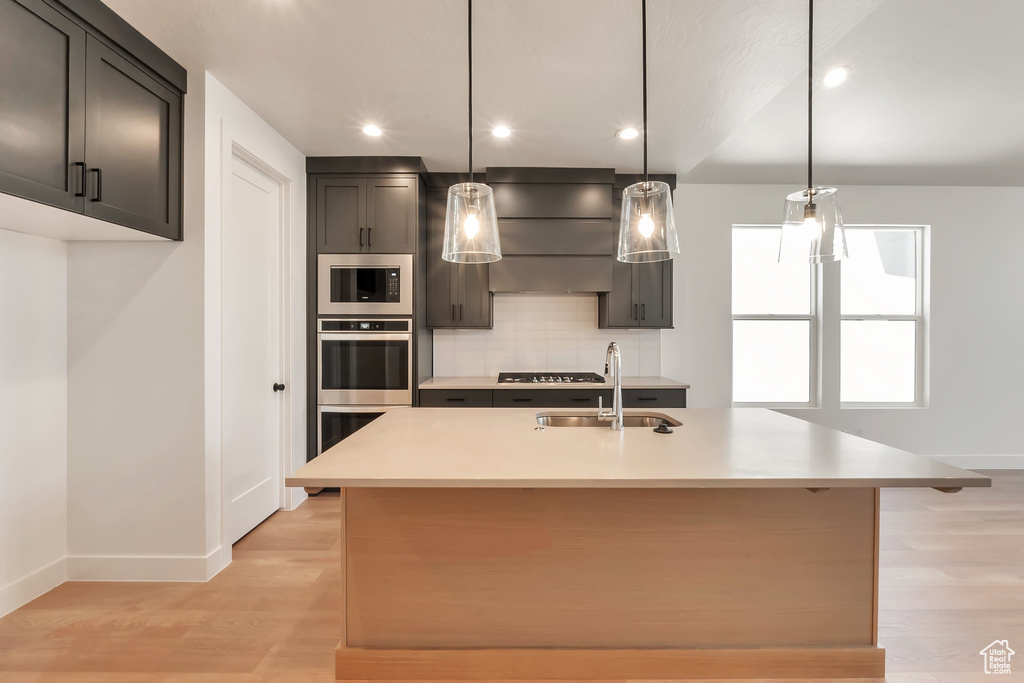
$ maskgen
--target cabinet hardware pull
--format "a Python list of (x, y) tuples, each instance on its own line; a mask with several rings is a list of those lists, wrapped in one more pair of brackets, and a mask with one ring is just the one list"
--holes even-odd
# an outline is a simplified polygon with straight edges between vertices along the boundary
[(591, 400), (590, 398), (578, 397), (572, 397), (571, 400), (577, 402), (590, 402)]
[(79, 173), (77, 179), (77, 185), (78, 189), (75, 193), (75, 197), (86, 197), (86, 190), (85, 186), (86, 182), (86, 164), (83, 162), (74, 162), (74, 166), (78, 167)]
[(522, 398), (514, 397), (513, 400), (515, 402), (530, 402), (534, 399), (530, 398)]
[(275, 392), (284, 391), (285, 389), (285, 384), (281, 383), (274, 383), (273, 386), (273, 391)]
[(463, 304), (459, 304), (459, 321), (463, 320)]
[(95, 179), (95, 190), (94, 195), (91, 201), (98, 202), (102, 202), (102, 170), (98, 168), (88, 170), (96, 174)]
[(368, 246), (372, 248), (372, 228), (368, 228), (367, 231), (367, 236)]
[(364, 228), (360, 228), (359, 231), (359, 246), (362, 247), (363, 245), (363, 234)]
[(451, 318), (453, 321), (456, 320), (456, 305), (452, 303), (452, 309)]
[(637, 397), (637, 400), (642, 401), (655, 401), (658, 399), (655, 397)]
[(641, 319), (645, 321), (645, 304), (641, 304)]
[(638, 308), (637, 304), (633, 304), (633, 312), (632, 319), (637, 319), (638, 315), (637, 310), (639, 309)]
[(466, 400), (465, 398), (461, 397), (449, 397), (445, 400), (451, 402), (462, 402)]

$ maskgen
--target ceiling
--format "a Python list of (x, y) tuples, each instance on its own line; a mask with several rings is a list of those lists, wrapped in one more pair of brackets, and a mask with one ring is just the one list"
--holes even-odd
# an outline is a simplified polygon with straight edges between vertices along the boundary
[[(415, 155), (436, 172), (467, 169), (466, 3), (458, 0), (105, 0), (107, 4), (189, 69), (194, 90), (206, 68), (306, 155)], [(1024, 24), (1024, 3), (1017, 0), (817, 0), (815, 76), (838, 64), (852, 68), (848, 82), (834, 90), (819, 89), (815, 102), (816, 176), (827, 183), (1024, 185), (1024, 88), (1019, 87), (1024, 50), (1018, 27)], [(649, 151), (651, 172), (676, 172), (684, 182), (802, 182), (806, 172), (806, 2), (802, 0), (649, 0)], [(642, 142), (617, 140), (615, 130), (641, 124), (639, 1), (635, 0), (477, 0), (474, 6), (474, 160), (477, 170), (490, 166), (598, 166), (638, 172), (642, 163)], [(500, 122), (515, 130), (509, 139), (496, 139), (488, 131)], [(380, 138), (366, 137), (360, 130), (369, 122), (385, 130)]]

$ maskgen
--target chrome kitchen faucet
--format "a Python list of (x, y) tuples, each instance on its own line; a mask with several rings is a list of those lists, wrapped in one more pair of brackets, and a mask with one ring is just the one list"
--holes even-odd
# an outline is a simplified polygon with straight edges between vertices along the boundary
[(621, 353), (618, 344), (612, 341), (607, 348), (604, 375), (608, 377), (610, 370), (614, 378), (613, 401), (611, 412), (603, 411), (603, 398), (599, 396), (599, 403), (598, 418), (612, 418), (611, 425), (611, 430), (624, 431), (623, 414), (621, 364)]

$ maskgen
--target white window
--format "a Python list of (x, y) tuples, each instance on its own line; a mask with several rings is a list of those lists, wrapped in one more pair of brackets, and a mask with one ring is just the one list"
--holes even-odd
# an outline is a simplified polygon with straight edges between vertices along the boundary
[(733, 361), (733, 403), (740, 406), (799, 407), (825, 406), (858, 407), (895, 407), (924, 405), (926, 320), (924, 314), (925, 228), (910, 226), (845, 226), (850, 257), (836, 265), (816, 266), (776, 262), (781, 228), (773, 226), (733, 226), (732, 265)]
[(733, 337), (733, 402), (738, 405), (807, 406), (815, 404), (816, 330), (816, 273), (810, 266), (776, 263), (781, 228), (768, 226), (738, 226), (733, 228), (732, 285)]
[(862, 406), (904, 406), (921, 405), (923, 397), (924, 335), (923, 298), (923, 229), (908, 227), (870, 227), (850, 226), (846, 231), (850, 258), (841, 263), (840, 401), (843, 405)]

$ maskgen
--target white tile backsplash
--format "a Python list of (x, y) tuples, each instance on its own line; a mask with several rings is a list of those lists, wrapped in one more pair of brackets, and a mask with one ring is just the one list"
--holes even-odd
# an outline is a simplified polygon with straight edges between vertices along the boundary
[(597, 327), (597, 295), (497, 294), (494, 300), (494, 325), (492, 330), (464, 330), (438, 329), (433, 332), (433, 374), (438, 377), (461, 376), (496, 376), (500, 371), (526, 372), (533, 371), (602, 372), (607, 345), (612, 341), (618, 342), (622, 350), (623, 374), (627, 376), (656, 376), (660, 374), (660, 330), (604, 330)]

